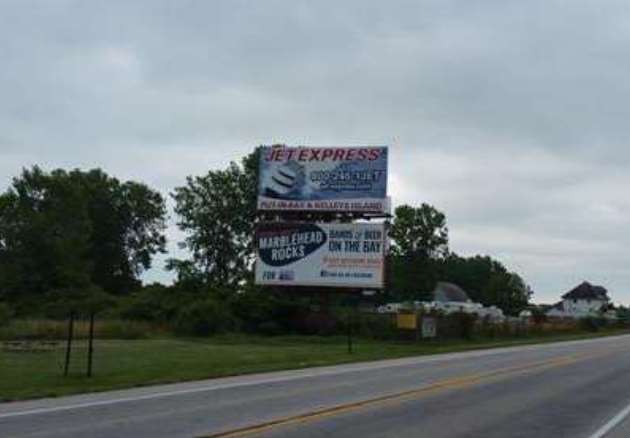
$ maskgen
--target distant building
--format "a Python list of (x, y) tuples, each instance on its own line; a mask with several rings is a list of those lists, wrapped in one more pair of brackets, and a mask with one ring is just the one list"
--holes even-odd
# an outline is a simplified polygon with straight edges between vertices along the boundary
[(570, 291), (561, 296), (562, 300), (555, 304), (547, 310), (546, 315), (551, 317), (570, 318), (579, 318), (600, 315), (602, 310), (606, 308), (610, 300), (604, 287), (593, 285), (585, 281)]

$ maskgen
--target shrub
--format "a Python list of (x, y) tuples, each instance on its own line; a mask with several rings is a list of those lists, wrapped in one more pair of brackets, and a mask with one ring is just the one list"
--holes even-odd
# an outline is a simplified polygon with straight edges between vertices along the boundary
[(257, 324), (256, 331), (261, 334), (270, 336), (282, 334), (283, 331), (279, 324), (273, 321), (267, 321)]
[(475, 323), (478, 315), (461, 312), (457, 312), (447, 315), (444, 319), (447, 337), (448, 335), (469, 340), (474, 337)]
[(176, 290), (176, 289), (159, 285), (145, 286), (145, 288), (129, 297), (123, 304), (120, 313), (122, 319), (151, 321), (158, 322), (165, 322), (172, 321), (176, 319), (180, 310), (190, 303), (194, 298), (193, 294)]
[(0, 302), (0, 327), (3, 327), (8, 325), (10, 321), (13, 316), (13, 311), (9, 306), (8, 304)]
[(548, 318), (546, 314), (540, 308), (536, 307), (537, 308), (532, 309), (532, 319), (535, 325), (540, 325), (544, 323), (547, 322)]
[(180, 334), (184, 335), (199, 336), (207, 336), (225, 332), (236, 329), (237, 324), (236, 320), (224, 303), (213, 299), (208, 299), (201, 301), (192, 303), (183, 308), (179, 313), (175, 325), (176, 331)]
[(492, 339), (496, 337), (498, 333), (497, 325), (491, 320), (490, 316), (486, 315), (481, 322), (481, 331), (482, 335), (488, 337)]
[(340, 333), (342, 329), (342, 326), (335, 315), (331, 313), (313, 312), (304, 317), (302, 327), (302, 331), (304, 334), (313, 335), (328, 336)]
[(586, 317), (579, 320), (579, 326), (581, 329), (593, 332), (596, 332), (607, 325), (607, 320), (603, 318), (599, 317)]
[(274, 306), (272, 319), (281, 326), (284, 332), (289, 333), (305, 333), (309, 330), (305, 330), (306, 325), (305, 320), (311, 312), (307, 301), (298, 299), (276, 298), (274, 301)]
[(230, 302), (230, 308), (233, 315), (241, 321), (243, 331), (252, 333), (255, 332), (260, 332), (264, 334), (276, 334), (282, 331), (282, 328), (274, 318), (275, 303), (273, 298), (270, 294), (259, 291), (249, 291), (233, 297)]
[(395, 339), (398, 337), (399, 333), (395, 326), (392, 315), (388, 314), (361, 314), (358, 320), (358, 330), (359, 334), (370, 338), (386, 340)]
[[(103, 291), (100, 287), (93, 285), (88, 285), (81, 288), (65, 288), (55, 289), (48, 292), (40, 299), (46, 303), (38, 307), (41, 317), (53, 319), (66, 319), (71, 311), (76, 313), (85, 314), (92, 312), (100, 312), (113, 307), (117, 304), (117, 298)], [(29, 317), (34, 317), (37, 313), (29, 312), (23, 315)]]

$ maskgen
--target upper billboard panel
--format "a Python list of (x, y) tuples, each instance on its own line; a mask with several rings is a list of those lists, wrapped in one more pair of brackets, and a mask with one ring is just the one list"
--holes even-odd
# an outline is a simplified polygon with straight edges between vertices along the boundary
[(389, 212), (389, 205), (387, 195), (387, 163), (388, 147), (294, 147), (271, 146), (262, 148), (260, 163), (258, 209), (274, 211), (312, 211), (349, 212), (379, 214)]

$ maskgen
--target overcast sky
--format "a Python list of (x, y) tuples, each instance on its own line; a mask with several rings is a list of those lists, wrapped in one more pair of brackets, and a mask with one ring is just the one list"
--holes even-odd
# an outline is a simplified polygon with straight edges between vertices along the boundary
[[(429, 202), (447, 214), (452, 250), (464, 255), (490, 254), (521, 274), (535, 290), (535, 302), (551, 302), (584, 279), (606, 286), (615, 302), (630, 303), (630, 171), (630, 4), (626, 1), (506, 1), (358, 1), (354, 2), (322, 1), (124, 1), (0, 0), (0, 190), (4, 190), (23, 166), (102, 168), (118, 178), (142, 180), (166, 194), (188, 175), (202, 174), (236, 160), (259, 144), (390, 145), (390, 191), (395, 204)], [(167, 281), (160, 259), (146, 278)], [(169, 233), (171, 251), (181, 237), (172, 224)]]

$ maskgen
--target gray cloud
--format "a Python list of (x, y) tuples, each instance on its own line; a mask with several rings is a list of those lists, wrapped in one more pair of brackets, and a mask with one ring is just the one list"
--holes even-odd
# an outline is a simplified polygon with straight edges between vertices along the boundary
[[(391, 193), (396, 203), (429, 201), (448, 214), (453, 249), (464, 254), (487, 253), (499, 257), (533, 284), (540, 301), (550, 301), (585, 277), (608, 286), (617, 301), (630, 302), (627, 248), (630, 202), (624, 195), (630, 179), (625, 169), (630, 159), (627, 103), (630, 99), (629, 69), (630, 8), (625, 1), (502, 1), (468, 2), (460, 1), (340, 2), (274, 1), (115, 1), (105, 2), (4, 0), (0, 8), (0, 190), (23, 165), (101, 167), (121, 178), (142, 179), (166, 193), (190, 174), (200, 174), (239, 158), (259, 143), (320, 144), (392, 144)], [(167, 279), (159, 266), (146, 277)], [(172, 250), (181, 235), (171, 226)]]

